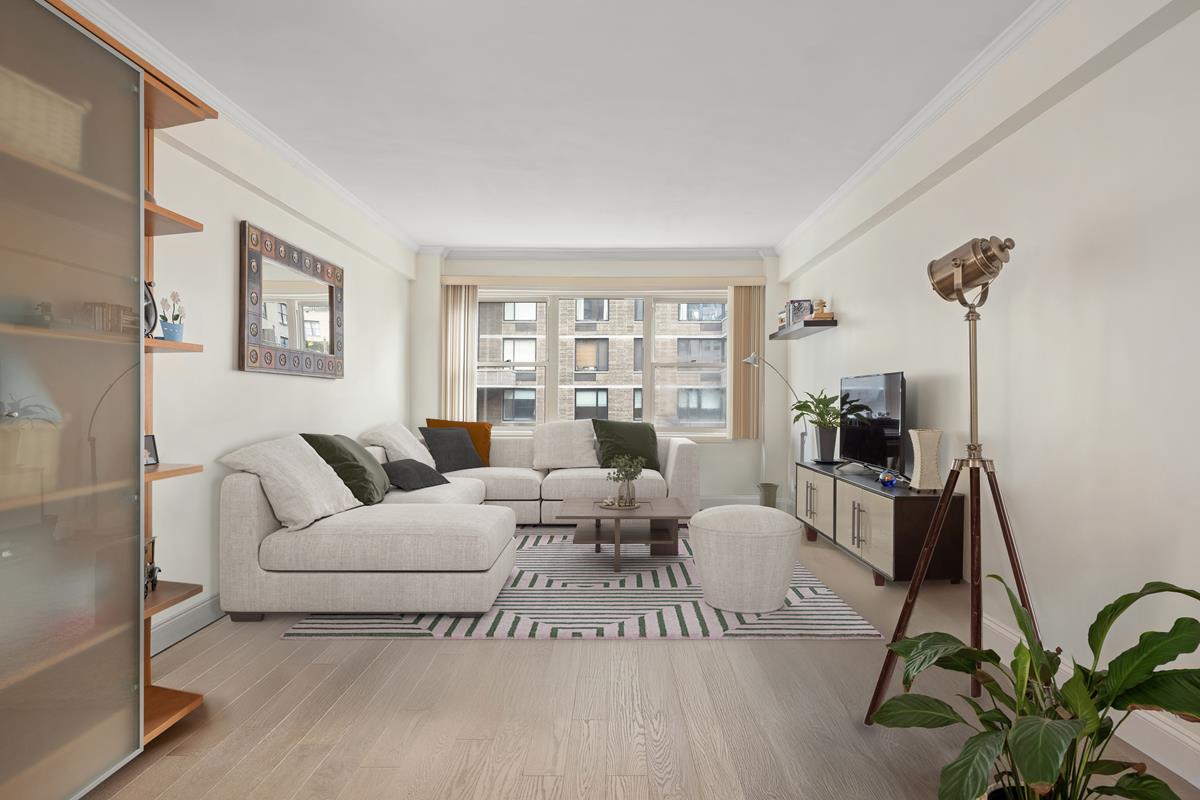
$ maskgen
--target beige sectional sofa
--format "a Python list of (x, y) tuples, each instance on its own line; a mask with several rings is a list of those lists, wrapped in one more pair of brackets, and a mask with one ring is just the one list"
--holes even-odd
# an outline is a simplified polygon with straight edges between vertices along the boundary
[[(492, 442), (491, 466), (446, 473), (449, 483), (415, 491), (390, 490), (380, 504), (357, 507), (328, 516), (298, 530), (290, 530), (277, 519), (257, 475), (236, 471), (222, 480), (220, 502), (220, 594), (222, 608), (236, 619), (261, 618), (262, 612), (422, 612), (481, 613), (489, 609), (515, 564), (517, 524), (558, 524), (556, 513), (565, 498), (602, 497), (612, 493), (604, 467), (535, 470), (532, 440), (495, 437)], [(687, 439), (663, 437), (657, 443), (662, 472), (646, 470), (635, 486), (640, 497), (678, 496), (689, 510), (697, 510), (699, 469), (695, 444)], [(382, 447), (367, 447), (381, 463), (388, 457)]]

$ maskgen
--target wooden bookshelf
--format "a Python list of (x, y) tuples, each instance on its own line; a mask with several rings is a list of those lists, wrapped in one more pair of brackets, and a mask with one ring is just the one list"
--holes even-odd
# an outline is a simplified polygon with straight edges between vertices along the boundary
[(784, 327), (769, 335), (769, 340), (790, 340), (803, 338), (837, 326), (837, 320), (804, 320)]
[(198, 343), (182, 342), (178, 342), (161, 339), (144, 339), (144, 352), (148, 353), (161, 352), (203, 352), (204, 346)]
[(159, 580), (156, 588), (150, 591), (146, 596), (144, 600), (143, 619), (148, 618), (189, 598), (198, 595), (202, 590), (202, 585), (198, 584)]
[(145, 473), (144, 482), (148, 484), (155, 481), (199, 473), (203, 471), (203, 466), (199, 464), (179, 464), (161, 463), (157, 465), (145, 467)]
[(147, 744), (202, 704), (204, 695), (150, 684), (145, 684), (144, 689), (143, 708), (143, 745)]
[(204, 227), (202, 223), (170, 210), (147, 199), (144, 203), (145, 236), (159, 236), (189, 233), (202, 232)]
[(150, 73), (144, 73), (145, 96), (144, 101), (144, 124), (147, 129), (163, 129), (202, 121), (207, 118), (205, 110), (199, 106), (188, 101), (161, 80)]

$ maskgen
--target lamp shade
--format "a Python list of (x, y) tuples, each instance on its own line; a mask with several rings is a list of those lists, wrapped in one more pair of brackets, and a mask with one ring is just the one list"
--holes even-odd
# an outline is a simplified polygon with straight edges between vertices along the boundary
[[(965, 292), (988, 284), (996, 278), (1010, 258), (1009, 252), (1015, 247), (1015, 242), (1010, 238), (1002, 240), (994, 236), (986, 239), (975, 238), (953, 250), (942, 257), (930, 262), (928, 266), (928, 276), (934, 291), (945, 300), (952, 301), (959, 300), (959, 291)], [(956, 287), (956, 268), (961, 270), (961, 287)]]

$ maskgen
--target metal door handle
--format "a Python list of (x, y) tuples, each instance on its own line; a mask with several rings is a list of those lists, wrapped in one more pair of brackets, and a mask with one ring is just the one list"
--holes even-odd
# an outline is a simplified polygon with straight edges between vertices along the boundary
[(815, 513), (815, 507), (813, 501), (813, 495), (814, 485), (810, 482), (806, 482), (806, 501), (807, 515), (810, 519), (814, 517)]
[(815, 484), (811, 484), (810, 490), (811, 496), (811, 500), (810, 504), (811, 508), (811, 515), (815, 521), (816, 507), (816, 503), (815, 503), (817, 492), (817, 488)]
[(861, 547), (865, 542), (865, 537), (861, 532), (862, 528), (861, 519), (857, 516), (865, 511), (865, 507), (859, 503), (855, 518), (858, 519), (858, 523), (857, 527), (858, 531), (858, 545)]
[(858, 547), (858, 536), (857, 532), (858, 516), (858, 505), (857, 501), (852, 501), (851, 518), (851, 540), (852, 546)]

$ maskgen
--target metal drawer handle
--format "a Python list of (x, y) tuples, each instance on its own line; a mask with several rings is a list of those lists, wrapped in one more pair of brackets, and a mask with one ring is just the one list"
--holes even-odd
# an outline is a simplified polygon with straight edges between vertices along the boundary
[(858, 522), (858, 505), (857, 501), (852, 501), (851, 526), (851, 545), (857, 547), (859, 543), (857, 530)]

